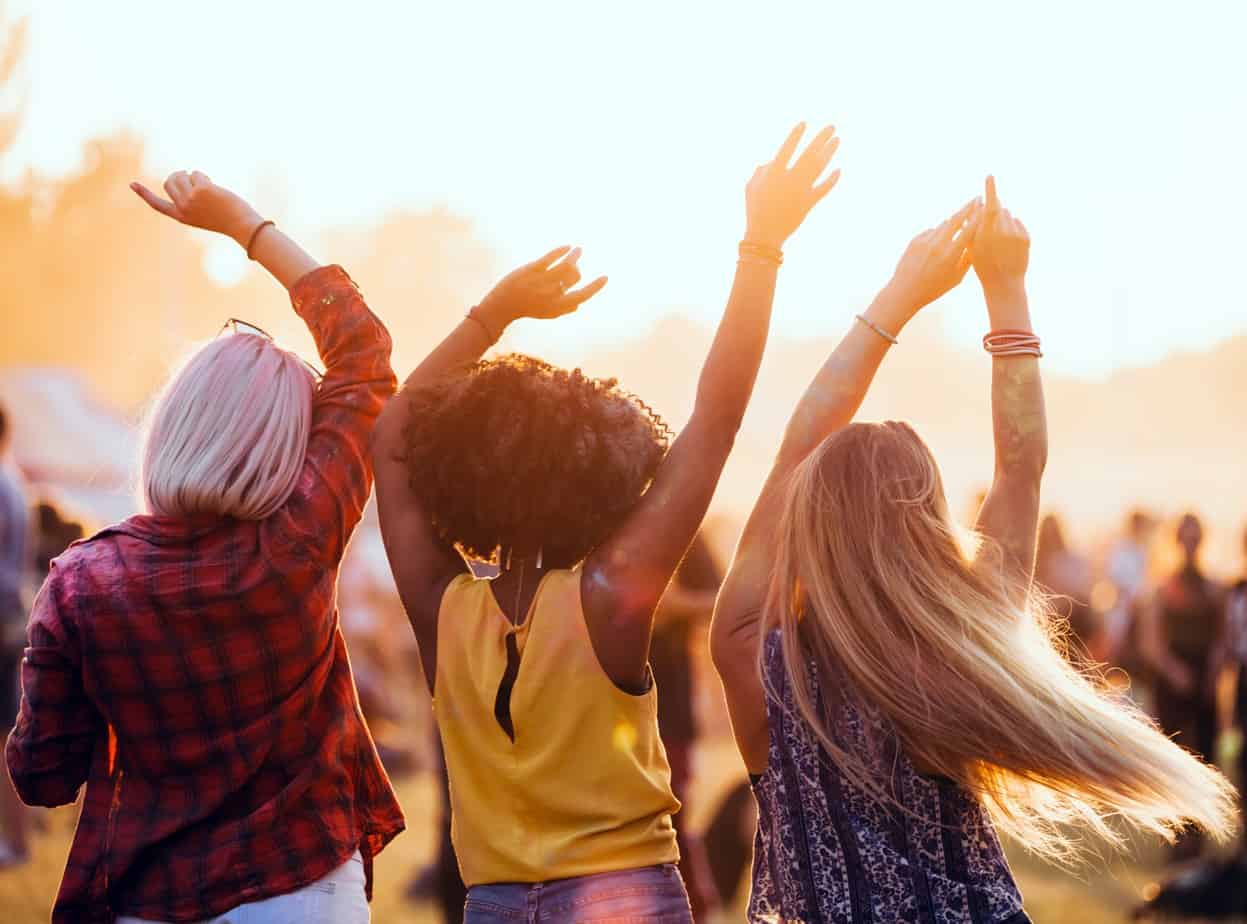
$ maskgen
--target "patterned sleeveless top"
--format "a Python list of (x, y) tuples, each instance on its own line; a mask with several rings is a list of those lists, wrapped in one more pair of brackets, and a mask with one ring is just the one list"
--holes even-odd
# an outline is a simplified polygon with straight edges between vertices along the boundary
[(769, 760), (767, 771), (752, 780), (759, 811), (748, 919), (752, 922), (801, 922), (819, 924), (1028, 924), (1029, 918), (996, 835), (983, 807), (959, 786), (918, 774), (880, 722), (847, 703), (838, 708), (837, 736), (839, 745), (858, 754), (878, 754), (881, 782), (890, 775), (908, 814), (884, 803), (848, 781), (825, 754), (814, 733), (801, 718), (785, 672), (779, 633), (775, 631), (765, 642), (764, 665), (768, 686), (779, 698), (768, 696)]

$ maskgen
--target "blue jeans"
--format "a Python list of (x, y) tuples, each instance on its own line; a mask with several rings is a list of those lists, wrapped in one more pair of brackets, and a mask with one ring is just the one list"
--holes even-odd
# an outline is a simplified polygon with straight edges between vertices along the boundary
[(549, 922), (606, 922), (646, 924), (693, 924), (690, 903), (680, 874), (674, 863), (537, 883), (506, 883), (477, 885), (469, 890), (465, 906), (464, 924), (505, 924)]
[[(295, 891), (263, 900), (244, 904), (199, 924), (368, 924), (369, 909), (365, 894), (365, 871), (359, 850), (345, 863), (320, 879)], [(157, 924), (140, 918), (121, 916), (116, 919), (116, 924)]]

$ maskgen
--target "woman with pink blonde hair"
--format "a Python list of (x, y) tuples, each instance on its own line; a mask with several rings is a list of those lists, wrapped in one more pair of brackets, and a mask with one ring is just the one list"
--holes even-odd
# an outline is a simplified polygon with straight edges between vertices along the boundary
[(155, 210), (182, 223), (232, 236), (288, 290), (295, 310), (309, 326), (326, 369), (322, 377), (252, 324), (230, 318), (217, 339), (198, 350), (171, 380), (151, 413), (141, 461), (144, 513), (104, 530), (58, 557), (33, 607), (23, 665), (23, 701), (5, 756), (15, 786), (26, 803), (51, 806), (72, 802), (86, 783), (80, 818), (52, 918), (54, 922), (249, 921), (367, 922), (372, 859), (404, 826), (403, 818), (360, 712), (334, 603), (338, 566), (372, 486), (367, 437), (394, 387), (389, 335), (340, 266), (321, 266), (252, 207), (199, 172), (170, 175), (165, 200), (137, 183), (133, 190)]

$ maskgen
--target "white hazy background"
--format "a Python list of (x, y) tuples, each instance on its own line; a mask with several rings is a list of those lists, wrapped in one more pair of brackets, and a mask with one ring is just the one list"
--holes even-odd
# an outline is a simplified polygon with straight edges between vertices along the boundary
[[(979, 192), (984, 173), (997, 174), (1003, 198), (1033, 234), (1031, 300), (1051, 371), (1093, 378), (1247, 330), (1242, 256), (1247, 242), (1246, 3), (1216, 3), (505, 3), (111, 2), (10, 3), (11, 16), (33, 11), (22, 132), (3, 169), (10, 178), (30, 169), (52, 176), (74, 169), (85, 139), (129, 127), (146, 140), (148, 163), (157, 174), (193, 166), (262, 200), (286, 227), (308, 232), (332, 225), (371, 223), (396, 208), (441, 205), (471, 218), (502, 264), (523, 261), (563, 241), (585, 245), (585, 272), (610, 274), (611, 284), (583, 315), (541, 333), (543, 344), (602, 342), (642, 329), (673, 308), (708, 322), (720, 311), (743, 221), (743, 184), (796, 120), (835, 123), (842, 137), (842, 183), (791, 242), (777, 309), (777, 329), (790, 337), (840, 331), (886, 278), (907, 239)], [(935, 307), (952, 343), (972, 347), (986, 324), (975, 287), (966, 286)], [(224, 249), (211, 260), (214, 273), (227, 280), (243, 271), (238, 256)]]

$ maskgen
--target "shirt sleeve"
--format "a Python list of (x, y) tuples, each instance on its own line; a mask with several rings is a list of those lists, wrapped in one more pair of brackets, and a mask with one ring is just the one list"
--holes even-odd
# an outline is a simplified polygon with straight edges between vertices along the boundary
[(57, 806), (73, 802), (88, 775), (95, 743), (107, 725), (85, 693), (82, 681), (80, 652), (73, 629), (63, 619), (55, 601), (54, 577), (48, 580), (36, 598), (28, 628), (28, 641), (21, 667), (22, 696), (18, 718), (6, 744), (6, 759), (11, 779), (20, 798), (29, 805)]
[(337, 564), (371, 492), (372, 478), (369, 441), (373, 425), (397, 384), (390, 361), (391, 339), (387, 329), (368, 308), (357, 287), (340, 266), (319, 267), (299, 280), (291, 289), (292, 305), (310, 328), (326, 371), (315, 398), (306, 461), (292, 496), (277, 515), (268, 519), (319, 561)]

